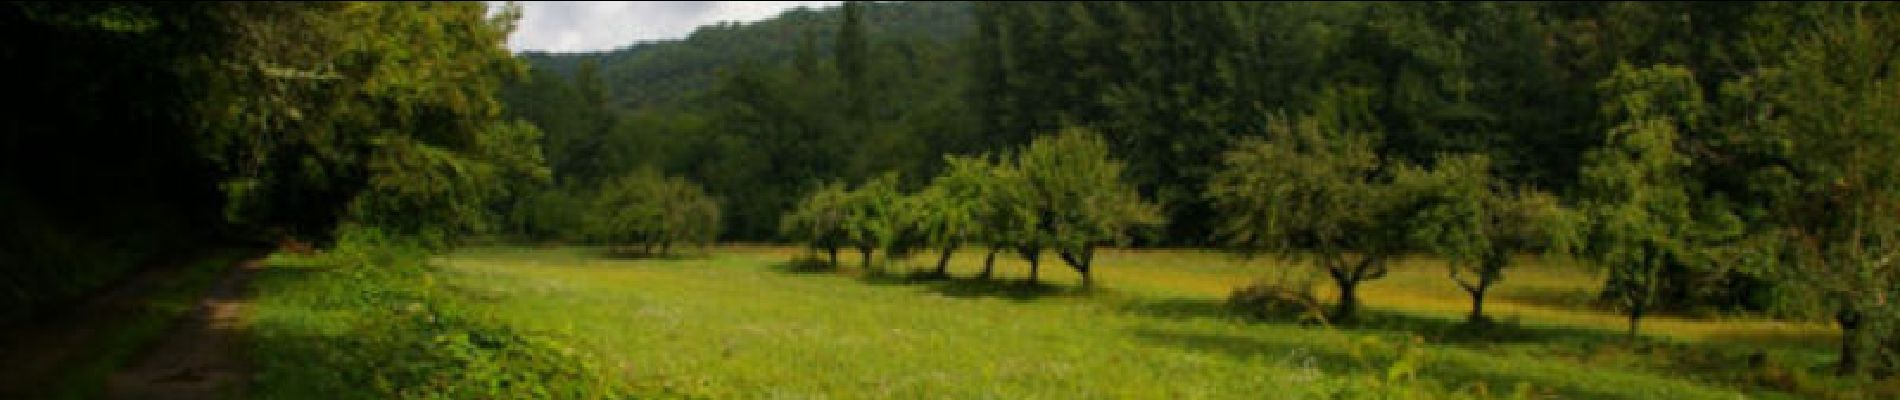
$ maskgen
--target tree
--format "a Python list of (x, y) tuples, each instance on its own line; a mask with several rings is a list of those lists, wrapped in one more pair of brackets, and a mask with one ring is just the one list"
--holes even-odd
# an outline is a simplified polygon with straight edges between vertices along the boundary
[(846, 227), (846, 220), (849, 216), (846, 207), (849, 193), (843, 185), (836, 182), (822, 186), (801, 200), (793, 210), (780, 220), (780, 233), (792, 240), (805, 243), (813, 249), (824, 250), (829, 256), (830, 265), (835, 268), (839, 266), (837, 256), (838, 249), (847, 244), (849, 237)]
[(1386, 276), (1388, 259), (1404, 249), (1403, 219), (1408, 213), (1400, 207), (1404, 193), (1381, 172), (1386, 162), (1373, 152), (1373, 134), (1340, 129), (1337, 122), (1322, 123), (1325, 118), (1305, 117), (1293, 120), (1281, 115), (1268, 118), (1270, 139), (1246, 138), (1221, 157), (1226, 168), (1212, 177), (1206, 195), (1226, 220), (1216, 231), (1230, 245), (1248, 254), (1264, 249), (1292, 260), (1309, 254), (1315, 266), (1329, 274), (1340, 293), (1332, 320), (1351, 320), (1358, 306), (1357, 284)]
[(1900, 307), (1893, 299), (1900, 298), (1900, 210), (1900, 163), (1893, 162), (1900, 149), (1900, 83), (1900, 52), (1895, 51), (1893, 39), (1900, 34), (1900, 11), (1887, 4), (1841, 4), (1828, 11), (1832, 17), (1817, 21), (1816, 29), (1794, 37), (1795, 45), (1772, 58), (1772, 66), (1731, 84), (1724, 90), (1749, 107), (1738, 132), (1776, 150), (1773, 159), (1750, 177), (1760, 192), (1771, 198), (1772, 226), (1768, 234), (1790, 263), (1780, 268), (1781, 276), (1820, 296), (1842, 329), (1838, 373), (1859, 375), (1873, 365), (1896, 369), (1894, 341), (1900, 334)]
[(1096, 247), (1104, 245), (1127, 244), (1130, 230), (1140, 226), (1154, 226), (1162, 223), (1159, 207), (1142, 199), (1135, 189), (1122, 178), (1123, 164), (1111, 156), (1106, 142), (1098, 135), (1085, 129), (1069, 128), (1055, 134), (1038, 138), (1017, 155), (1016, 167), (1020, 169), (1030, 195), (1029, 204), (1039, 217), (1037, 225), (1040, 233), (1063, 261), (1082, 276), (1084, 287), (1092, 286), (1092, 269)]
[(864, 27), (863, 14), (864, 3), (857, 1), (847, 1), (842, 6), (842, 22), (839, 28), (835, 46), (836, 65), (845, 89), (845, 109), (848, 120), (855, 124), (864, 121), (869, 107), (867, 90), (868, 44)]
[(592, 237), (610, 244), (618, 243), (639, 245), (642, 254), (668, 254), (673, 243), (694, 243), (702, 246), (711, 242), (718, 233), (719, 216), (717, 203), (697, 185), (676, 177), (666, 177), (651, 169), (642, 168), (616, 178), (602, 186), (592, 205)]
[(954, 252), (966, 243), (982, 239), (985, 231), (982, 221), (993, 212), (989, 199), (993, 191), (992, 166), (980, 157), (945, 156), (947, 166), (943, 174), (933, 179), (931, 184), (914, 196), (918, 205), (916, 227), (922, 234), (925, 243), (940, 250), (940, 256), (935, 268), (935, 274), (940, 277), (946, 277), (948, 265)]
[(887, 173), (866, 182), (846, 194), (841, 202), (844, 212), (843, 227), (847, 241), (861, 252), (861, 264), (867, 271), (882, 272), (882, 266), (873, 270), (872, 255), (876, 249), (890, 249), (900, 246), (898, 242), (908, 229), (908, 217), (904, 202), (905, 197), (897, 187), (899, 177), (894, 173)]
[(1513, 255), (1534, 251), (1565, 253), (1579, 240), (1581, 222), (1552, 195), (1526, 187), (1512, 189), (1491, 174), (1489, 158), (1481, 155), (1441, 155), (1433, 169), (1402, 168), (1395, 180), (1420, 197), (1423, 208), (1408, 220), (1411, 239), (1421, 248), (1446, 258), (1450, 278), (1472, 297), (1472, 308), (1466, 322), (1476, 325), (1489, 321), (1483, 314), (1484, 297), (1490, 286), (1501, 281)]
[(1618, 67), (1614, 75), (1599, 84), (1606, 100), (1601, 111), (1615, 124), (1606, 131), (1602, 147), (1586, 154), (1581, 177), (1585, 211), (1593, 224), (1585, 241), (1585, 255), (1609, 271), (1608, 290), (1616, 295), (1629, 314), (1629, 338), (1636, 338), (1639, 321), (1655, 300), (1663, 269), (1673, 264), (1695, 269), (1711, 263), (1715, 246), (1739, 233), (1739, 220), (1721, 205), (1702, 196), (1694, 182), (1687, 179), (1691, 159), (1678, 150), (1683, 132), (1694, 130), (1704, 112), (1701, 93), (1690, 72), (1678, 66), (1662, 65), (1640, 69), (1625, 64)]

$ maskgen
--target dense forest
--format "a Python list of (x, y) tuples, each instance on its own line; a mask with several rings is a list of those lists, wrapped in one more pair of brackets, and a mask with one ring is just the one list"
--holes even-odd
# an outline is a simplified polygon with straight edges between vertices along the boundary
[(1352, 321), (1360, 284), (1386, 277), (1389, 264), (1410, 255), (1436, 256), (1471, 300), (1470, 323), (1486, 323), (1485, 295), (1523, 253), (1563, 254), (1598, 267), (1606, 277), (1594, 300), (1627, 317), (1632, 340), (1646, 314), (1708, 313), (1831, 322), (1841, 329), (1834, 366), (1843, 374), (1900, 372), (1900, 163), (1900, 71), (1900, 6), (1887, 3), (1745, 2), (853, 2), (821, 9), (798, 8), (764, 21), (703, 26), (688, 37), (584, 54), (510, 53), (504, 46), (520, 9), (471, 3), (10, 3), (0, 7), (0, 31), (15, 39), (0, 47), (0, 62), (14, 69), (0, 159), (0, 321), (25, 324), (139, 272), (213, 244), (334, 246), (352, 235), (400, 237), (436, 251), (482, 241), (605, 245), (646, 256), (719, 241), (798, 243), (838, 261), (839, 249), (857, 251), (868, 268), (875, 254), (930, 253), (941, 277), (960, 247), (986, 251), (984, 278), (1000, 254), (1025, 259), (1035, 282), (1043, 262), (1061, 262), (1094, 286), (1097, 248), (1208, 247), (1306, 260), (1337, 293), (1327, 319)]

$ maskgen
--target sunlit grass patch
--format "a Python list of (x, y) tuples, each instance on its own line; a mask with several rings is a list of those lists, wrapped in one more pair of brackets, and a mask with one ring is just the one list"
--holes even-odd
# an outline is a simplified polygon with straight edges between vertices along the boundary
[[(1494, 314), (1508, 318), (1512, 330), (1473, 338), (1456, 330), (1469, 300), (1443, 279), (1442, 267), (1428, 262), (1405, 262), (1388, 281), (1376, 281), (1365, 288), (1372, 321), (1352, 329), (1249, 321), (1222, 306), (1228, 292), (1285, 263), (1196, 250), (1105, 251), (1096, 291), (1078, 290), (1079, 277), (1058, 262), (1043, 264), (1042, 286), (1025, 286), (1027, 264), (999, 254), (995, 281), (975, 281), (984, 253), (972, 249), (956, 254), (949, 279), (912, 279), (903, 272), (934, 268), (935, 253), (894, 262), (882, 278), (865, 274), (852, 253), (837, 272), (796, 272), (782, 266), (808, 252), (795, 248), (749, 246), (717, 249), (701, 257), (647, 260), (597, 259), (585, 248), (497, 248), (466, 251), (437, 259), (449, 273), (446, 284), (481, 296), (472, 306), (519, 328), (570, 338), (636, 389), (712, 397), (1150, 398), (1507, 397), (1515, 393), (1580, 398), (1734, 398), (1739, 395), (1781, 396), (1736, 380), (1748, 370), (1685, 374), (1670, 368), (1697, 368), (1673, 360), (1724, 362), (1748, 354), (1708, 353), (1705, 346), (1664, 341), (1627, 349), (1620, 341), (1621, 318), (1599, 311), (1497, 302)], [(1661, 321), (1654, 330), (1662, 339), (1732, 341), (1716, 332), (1774, 332), (1746, 323), (1683, 320), (1697, 334), (1678, 334)], [(1528, 266), (1514, 282), (1542, 288), (1587, 287), (1588, 270), (1535, 271)]]

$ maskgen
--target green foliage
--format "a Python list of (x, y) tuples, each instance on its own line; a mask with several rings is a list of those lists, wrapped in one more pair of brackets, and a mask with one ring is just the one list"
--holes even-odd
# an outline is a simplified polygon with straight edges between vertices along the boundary
[(11, 121), (0, 151), (0, 216), (18, 229), (0, 233), (0, 257), (8, 261), (0, 279), (0, 317), (9, 319), (99, 288), (127, 274), (213, 241), (273, 241), (288, 235), (321, 241), (341, 221), (374, 224), (446, 245), (455, 235), (490, 230), (494, 212), (518, 186), (545, 178), (535, 127), (502, 119), (495, 94), (503, 78), (520, 73), (523, 66), (503, 45), (518, 12), (489, 13), (482, 3), (210, 3), (190, 4), (21, 2), (0, 6), (0, 25), (8, 36), (39, 39), (0, 45), (0, 58), (28, 78), (11, 92), (20, 100), (1, 119)]
[(851, 196), (845, 186), (839, 183), (833, 183), (822, 186), (803, 199), (784, 217), (780, 219), (780, 234), (789, 239), (807, 244), (810, 248), (826, 250), (830, 256), (830, 263), (835, 268), (838, 262), (836, 254), (838, 248), (846, 246), (850, 241), (850, 232), (847, 228), (847, 220), (850, 216), (847, 206)]
[(914, 223), (923, 245), (939, 249), (941, 253), (936, 272), (944, 275), (954, 251), (968, 243), (979, 243), (985, 239), (989, 231), (985, 221), (996, 221), (993, 193), (997, 190), (992, 176), (994, 167), (988, 161), (978, 157), (945, 156), (946, 167), (944, 173), (933, 179), (929, 186), (910, 197), (915, 207)]
[[(915, 233), (912, 210), (907, 197), (897, 188), (898, 176), (894, 173), (888, 173), (863, 183), (843, 196), (840, 206), (844, 212), (842, 224), (845, 240), (860, 251), (864, 268), (871, 269), (872, 265), (871, 255), (875, 250), (882, 249), (887, 251), (887, 260), (896, 258), (889, 255), (903, 255), (913, 242)], [(882, 271), (884, 266), (880, 265), (875, 271)]]
[(576, 352), (564, 338), (543, 332), (525, 332), (467, 306), (468, 296), (439, 284), (439, 272), (426, 265), (426, 253), (414, 244), (370, 229), (345, 229), (336, 247), (312, 257), (275, 256), (259, 278), (259, 297), (251, 324), (253, 331), (251, 355), (257, 360), (257, 380), (247, 387), (251, 396), (277, 398), (388, 398), (419, 399), (468, 398), (614, 398), (625, 395), (626, 387), (585, 355)]
[(1786, 52), (1772, 55), (1770, 67), (1724, 87), (1732, 100), (1749, 106), (1739, 126), (1772, 157), (1751, 174), (1753, 186), (1771, 200), (1771, 226), (1763, 231), (1774, 261), (1785, 263), (1777, 277), (1796, 283), (1820, 298), (1843, 330), (1839, 368), (1842, 373), (1860, 373), (1872, 367), (1900, 372), (1894, 357), (1900, 353), (1900, 317), (1892, 300), (1900, 291), (1900, 265), (1894, 261), (1900, 252), (1900, 215), (1893, 211), (1900, 202), (1900, 166), (1893, 163), (1893, 155), (1900, 151), (1900, 100), (1893, 95), (1900, 85), (1893, 69), (1900, 61), (1892, 46), (1900, 11), (1887, 4), (1837, 4), (1828, 9), (1833, 18), (1817, 19), (1815, 29), (1794, 37)]
[(1435, 166), (1428, 170), (1402, 168), (1396, 172), (1395, 182), (1415, 192), (1424, 206), (1408, 220), (1410, 240), (1419, 248), (1446, 258), (1451, 279), (1472, 296), (1473, 308), (1468, 320), (1474, 323), (1485, 321), (1482, 309), (1484, 296), (1490, 286), (1503, 280), (1503, 270), (1510, 266), (1513, 255), (1529, 252), (1568, 254), (1581, 240), (1583, 225), (1579, 215), (1567, 209), (1552, 195), (1525, 187), (1511, 189), (1492, 175), (1489, 159), (1481, 155), (1441, 155)]
[(1265, 249), (1289, 258), (1310, 254), (1318, 267), (1330, 274), (1341, 293), (1333, 320), (1350, 320), (1358, 302), (1353, 291), (1358, 283), (1385, 276), (1387, 259), (1405, 249), (1404, 219), (1414, 211), (1405, 207), (1411, 195), (1384, 174), (1388, 164), (1373, 152), (1372, 143), (1377, 135), (1343, 130), (1341, 125), (1310, 116), (1291, 120), (1282, 115), (1269, 118), (1270, 139), (1248, 138), (1222, 156), (1226, 168), (1211, 179), (1206, 195), (1227, 221), (1217, 230), (1229, 245), (1248, 253)]
[(1082, 274), (1088, 284), (1095, 249), (1099, 246), (1128, 244), (1131, 230), (1138, 227), (1162, 225), (1164, 219), (1157, 206), (1144, 200), (1122, 177), (1123, 163), (1111, 157), (1107, 144), (1097, 133), (1073, 128), (1036, 139), (1016, 155), (1015, 166), (1023, 176), (1020, 181), (1029, 212), (1039, 216), (1032, 226), (1037, 226), (1037, 235), (1068, 264)]
[(697, 185), (677, 177), (666, 177), (651, 169), (640, 169), (606, 182), (593, 197), (586, 220), (588, 235), (591, 239), (612, 245), (630, 245), (640, 247), (642, 253), (653, 254), (656, 247), (660, 254), (668, 253), (674, 243), (704, 246), (716, 239), (720, 225), (719, 203), (709, 196)]
[(352, 219), (381, 224), (402, 232), (435, 237), (484, 227), (481, 217), (494, 193), (509, 185), (504, 177), (540, 176), (539, 132), (529, 125), (500, 122), (496, 93), (504, 77), (521, 73), (523, 66), (502, 46), (517, 14), (503, 12), (491, 19), (484, 4), (336, 3), (232, 6), (225, 25), (231, 34), (230, 43), (180, 65), (202, 93), (188, 106), (202, 133), (198, 149), (220, 169), (228, 217), (237, 222), (264, 225), (287, 224), (295, 233), (322, 234), (330, 229), (321, 221), (340, 205), (349, 204)]
[(1623, 64), (1614, 75), (1599, 85), (1607, 100), (1602, 109), (1606, 117), (1618, 122), (1607, 131), (1603, 147), (1586, 155), (1586, 166), (1581, 173), (1586, 212), (1592, 222), (1584, 249), (1585, 256), (1609, 270), (1610, 288), (1630, 314), (1630, 336), (1635, 337), (1638, 321), (1656, 299), (1662, 271), (1671, 264), (1700, 269), (1713, 262), (1714, 248), (1739, 233), (1739, 220), (1714, 200), (1698, 196), (1699, 188), (1685, 178), (1692, 160), (1678, 150), (1682, 132), (1695, 129), (1702, 121), (1704, 106), (1699, 87), (1688, 70), (1668, 65), (1639, 69)]

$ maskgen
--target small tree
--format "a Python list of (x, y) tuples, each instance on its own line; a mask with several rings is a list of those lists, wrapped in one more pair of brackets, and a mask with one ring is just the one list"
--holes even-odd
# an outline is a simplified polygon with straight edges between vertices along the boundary
[(846, 241), (859, 250), (862, 258), (862, 266), (868, 271), (881, 271), (881, 267), (874, 269), (871, 257), (876, 249), (883, 248), (888, 249), (898, 246), (909, 224), (904, 195), (897, 189), (898, 177), (895, 173), (887, 173), (866, 182), (845, 195), (843, 201), (844, 218), (843, 225)]
[(1405, 240), (1403, 218), (1410, 215), (1401, 207), (1404, 193), (1382, 173), (1383, 162), (1373, 151), (1374, 134), (1350, 132), (1312, 117), (1291, 120), (1283, 116), (1269, 118), (1270, 140), (1247, 138), (1221, 157), (1225, 167), (1210, 180), (1206, 195), (1226, 220), (1216, 231), (1231, 245), (1249, 254), (1264, 249), (1292, 260), (1307, 254), (1334, 282), (1340, 295), (1331, 320), (1350, 320), (1357, 309), (1356, 285), (1385, 276), (1388, 259), (1402, 250)]
[(780, 233), (792, 240), (805, 243), (812, 249), (825, 251), (833, 268), (838, 267), (838, 249), (846, 244), (849, 238), (845, 223), (849, 213), (846, 208), (848, 193), (843, 184), (833, 183), (821, 187), (801, 200), (793, 210), (780, 220)]
[[(1050, 241), (1041, 228), (1045, 217), (1034, 204), (1034, 195), (1023, 171), (1012, 162), (998, 161), (989, 168), (985, 212), (979, 219), (984, 226), (983, 234), (990, 247), (981, 276), (986, 279), (992, 275), (995, 256), (999, 251), (1008, 250), (1016, 252), (1030, 264), (1030, 283), (1038, 282), (1039, 277), (1040, 255)], [(1009, 160), (1005, 155), (998, 160)]]
[(589, 232), (594, 239), (611, 244), (631, 244), (639, 246), (642, 254), (669, 253), (673, 244), (684, 242), (703, 244), (709, 243), (716, 235), (719, 222), (719, 209), (715, 201), (697, 185), (676, 177), (666, 177), (653, 170), (643, 168), (606, 182), (596, 194), (591, 208), (593, 212)]
[(929, 186), (913, 197), (917, 205), (916, 229), (920, 232), (926, 244), (941, 251), (934, 271), (937, 276), (947, 276), (948, 265), (954, 252), (967, 242), (981, 239), (984, 232), (981, 222), (992, 211), (987, 199), (991, 193), (992, 166), (981, 158), (969, 157), (945, 156), (947, 167), (944, 173), (933, 180)]
[(1402, 168), (1397, 175), (1398, 184), (1409, 187), (1418, 197), (1424, 207), (1409, 220), (1411, 240), (1421, 248), (1446, 258), (1450, 278), (1472, 297), (1472, 306), (1467, 323), (1480, 324), (1487, 321), (1483, 313), (1484, 296), (1490, 287), (1503, 279), (1503, 270), (1510, 265), (1512, 255), (1529, 251), (1567, 252), (1578, 239), (1580, 224), (1574, 213), (1564, 208), (1554, 196), (1528, 188), (1508, 189), (1505, 183), (1491, 175), (1489, 159), (1481, 155), (1443, 155), (1433, 169)]
[(1040, 217), (1038, 236), (1046, 238), (1062, 260), (1082, 276), (1084, 287), (1091, 286), (1094, 250), (1099, 246), (1127, 243), (1132, 228), (1162, 224), (1163, 219), (1157, 206), (1142, 199), (1132, 186), (1121, 180), (1123, 164), (1110, 156), (1108, 146), (1099, 135), (1083, 129), (1069, 128), (1054, 135), (1037, 138), (1016, 159), (1029, 190), (1029, 204)]

